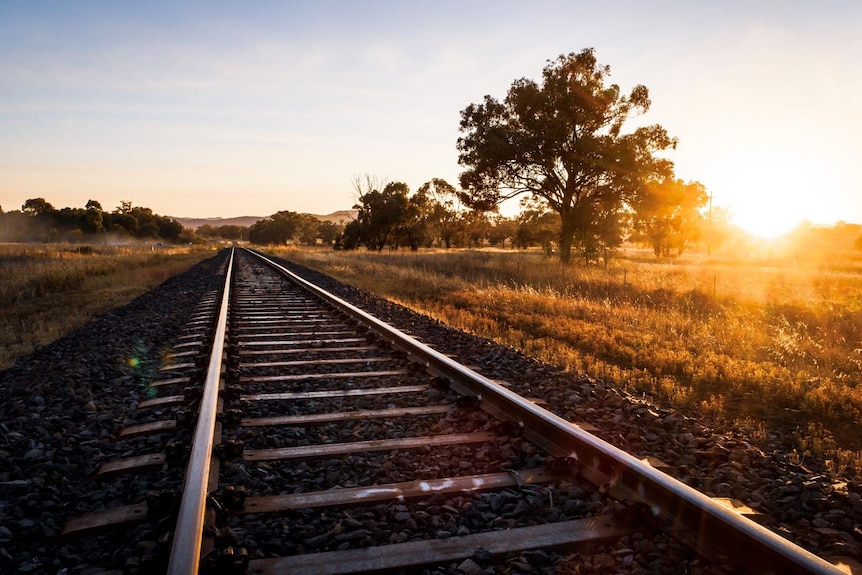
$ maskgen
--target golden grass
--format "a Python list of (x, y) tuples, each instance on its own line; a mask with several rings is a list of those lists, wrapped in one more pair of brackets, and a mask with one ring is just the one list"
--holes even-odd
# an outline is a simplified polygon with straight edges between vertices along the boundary
[[(565, 267), (535, 252), (466, 251), (402, 253), (340, 252), (294, 248), (282, 253), (285, 257), (396, 301), (457, 328), (488, 337), (546, 361), (601, 378), (633, 392), (649, 394), (661, 400), (714, 417), (780, 417), (800, 421), (831, 421), (846, 430), (862, 418), (862, 275), (862, 265), (844, 261), (840, 269), (780, 267), (735, 264), (693, 257), (673, 265), (644, 258), (637, 252), (616, 261), (608, 268), (573, 266)], [(859, 432), (847, 440), (858, 447)]]
[(56, 244), (0, 244), (0, 369), (8, 367), (18, 358), (66, 334), (108, 311), (126, 303), (213, 254), (211, 249), (192, 246), (154, 248), (146, 246), (101, 246), (94, 248)]

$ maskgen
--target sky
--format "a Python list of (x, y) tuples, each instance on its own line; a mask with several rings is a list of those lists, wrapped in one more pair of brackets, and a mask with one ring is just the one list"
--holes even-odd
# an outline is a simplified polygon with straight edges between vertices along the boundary
[(500, 100), (516, 78), (540, 79), (542, 67), (558, 56), (591, 47), (625, 93), (639, 83), (648, 87), (653, 107), (632, 125), (660, 123), (680, 142), (671, 154), (678, 178), (700, 181), (739, 226), (762, 235), (776, 235), (804, 220), (817, 224), (862, 223), (862, 38), (862, 3), (854, 1), (560, 1), (399, 1), (113, 2), (0, 0), (0, 207), (17, 210), (29, 198), (42, 197), (57, 207), (82, 207), (93, 198), (109, 211), (126, 201), (175, 217), (265, 216), (281, 210), (326, 214), (355, 204), (354, 177), (369, 175), (385, 181), (404, 181), (413, 190), (435, 177), (457, 184), (460, 171), (456, 146), (461, 110), (488, 94)]

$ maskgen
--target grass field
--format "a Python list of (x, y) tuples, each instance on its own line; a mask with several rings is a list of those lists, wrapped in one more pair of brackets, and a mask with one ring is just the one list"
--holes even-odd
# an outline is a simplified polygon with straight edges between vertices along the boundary
[[(562, 266), (538, 252), (474, 250), (403, 252), (337, 252), (330, 249), (286, 248), (276, 253), (429, 315), (453, 327), (487, 337), (551, 363), (582, 372), (703, 417), (759, 425), (790, 424), (800, 451), (831, 459), (836, 468), (862, 470), (862, 270), (862, 263), (845, 258), (831, 265), (784, 266), (692, 256), (672, 264), (661, 263), (641, 252), (629, 251), (607, 267)], [(69, 245), (0, 245), (0, 368), (148, 290), (215, 252), (205, 248), (98, 247), (93, 249)]]
[(764, 266), (761, 262), (732, 262), (695, 256), (668, 264), (631, 250), (607, 267), (562, 266), (537, 252), (461, 251), (383, 252), (286, 249), (280, 255), (401, 303), (458, 328), (493, 339), (551, 363), (607, 380), (633, 393), (643, 394), (705, 417), (799, 424), (800, 447), (823, 451), (836, 445), (859, 451), (862, 442), (862, 318), (862, 263), (845, 260), (833, 267)]
[(94, 247), (54, 244), (0, 244), (0, 369), (8, 367), (18, 358), (74, 330), (92, 319), (128, 302), (175, 275), (183, 272), (196, 263), (215, 254), (212, 249), (199, 247), (107, 246)]

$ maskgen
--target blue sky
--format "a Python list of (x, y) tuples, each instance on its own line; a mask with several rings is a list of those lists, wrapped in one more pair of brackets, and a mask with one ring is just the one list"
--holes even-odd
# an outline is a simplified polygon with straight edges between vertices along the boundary
[(805, 217), (817, 223), (862, 222), (862, 111), (861, 39), (862, 7), (853, 2), (464, 2), (34, 2), (0, 1), (0, 207), (17, 210), (27, 198), (43, 197), (56, 206), (82, 206), (96, 198), (109, 210), (126, 200), (174, 216), (268, 215), (281, 209), (324, 214), (353, 205), (352, 178), (363, 173), (406, 182), (412, 189), (437, 176), (456, 184), (459, 111), (488, 94), (501, 99), (517, 77), (538, 78), (547, 60), (591, 46), (624, 91), (640, 83), (650, 88), (653, 107), (641, 121), (662, 124), (681, 141), (672, 155), (679, 178), (702, 181), (741, 226), (771, 234)]

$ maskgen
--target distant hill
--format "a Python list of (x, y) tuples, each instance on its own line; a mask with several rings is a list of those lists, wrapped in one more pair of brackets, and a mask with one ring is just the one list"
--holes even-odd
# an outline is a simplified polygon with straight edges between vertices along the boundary
[(328, 221), (337, 224), (346, 224), (356, 218), (357, 214), (357, 210), (340, 210), (327, 215), (315, 215), (322, 221)]
[[(241, 217), (221, 218), (204, 218), (172, 217), (185, 227), (192, 229), (196, 229), (203, 225), (209, 225), (216, 227), (227, 225), (234, 225), (246, 227), (250, 226), (259, 221), (267, 218), (270, 216), (239, 216)], [(322, 221), (328, 221), (338, 224), (345, 224), (355, 218), (356, 214), (356, 210), (340, 210), (327, 215), (314, 215)]]
[(203, 225), (210, 225), (216, 227), (226, 225), (234, 225), (247, 227), (252, 225), (258, 221), (266, 218), (266, 216), (240, 216), (242, 217), (220, 218), (199, 218), (173, 217), (186, 228), (196, 229)]

